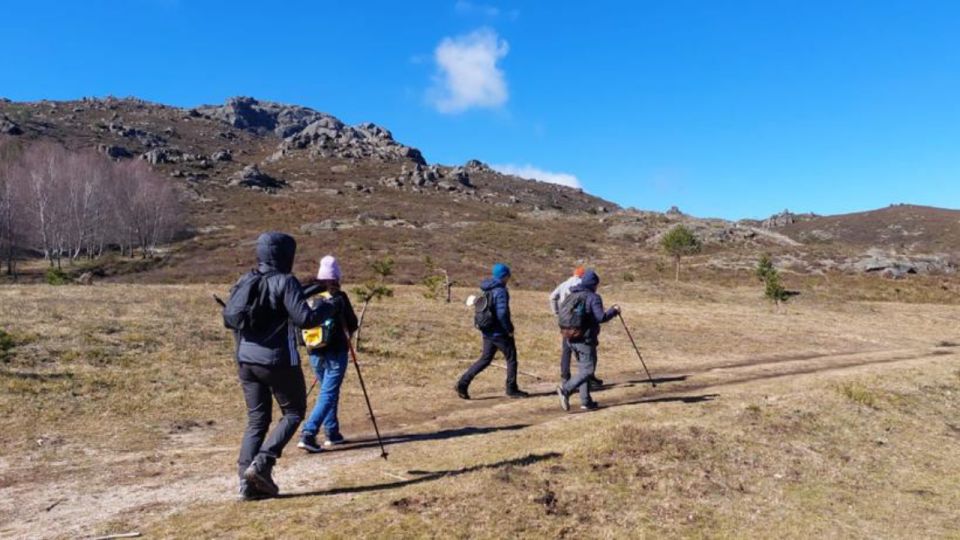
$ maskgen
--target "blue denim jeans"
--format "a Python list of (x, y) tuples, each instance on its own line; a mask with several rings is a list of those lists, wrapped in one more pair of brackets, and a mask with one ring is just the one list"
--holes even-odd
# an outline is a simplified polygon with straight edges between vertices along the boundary
[(317, 435), (322, 424), (327, 438), (340, 438), (340, 433), (337, 413), (341, 387), (348, 363), (348, 351), (319, 351), (310, 353), (310, 362), (320, 385), (319, 395), (316, 403), (302, 430), (304, 434)]

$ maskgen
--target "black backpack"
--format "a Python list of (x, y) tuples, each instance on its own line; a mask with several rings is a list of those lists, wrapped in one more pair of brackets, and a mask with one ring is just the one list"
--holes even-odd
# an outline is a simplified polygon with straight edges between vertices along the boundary
[(581, 291), (568, 295), (560, 305), (558, 313), (558, 324), (560, 328), (561, 335), (566, 339), (575, 341), (583, 338), (588, 320), (586, 312), (586, 301), (588, 293)]
[(474, 326), (482, 332), (487, 332), (492, 331), (495, 327), (497, 322), (493, 303), (492, 293), (489, 291), (484, 291), (476, 297), (474, 304), (475, 311), (474, 320)]
[(223, 309), (223, 318), (225, 327), (239, 332), (247, 332), (262, 329), (266, 322), (270, 320), (272, 312), (268, 298), (269, 290), (264, 279), (273, 274), (264, 274), (254, 270), (241, 277), (231, 290), (231, 294)]

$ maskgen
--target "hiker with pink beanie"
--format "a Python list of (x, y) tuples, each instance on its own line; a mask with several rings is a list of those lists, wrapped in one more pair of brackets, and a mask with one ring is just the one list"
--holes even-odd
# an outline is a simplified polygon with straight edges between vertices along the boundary
[[(337, 414), (340, 391), (348, 363), (349, 346), (348, 339), (358, 329), (358, 320), (348, 296), (342, 291), (340, 282), (342, 275), (338, 261), (330, 254), (321, 259), (316, 283), (306, 288), (308, 296), (319, 292), (325, 301), (335, 305), (335, 315), (322, 323), (320, 328), (304, 329), (302, 337), (309, 353), (310, 362), (320, 386), (317, 402), (303, 427), (298, 447), (312, 453), (321, 452), (323, 448), (343, 443), (345, 439), (340, 431)], [(319, 445), (316, 438), (322, 425), (325, 435), (323, 446)]]

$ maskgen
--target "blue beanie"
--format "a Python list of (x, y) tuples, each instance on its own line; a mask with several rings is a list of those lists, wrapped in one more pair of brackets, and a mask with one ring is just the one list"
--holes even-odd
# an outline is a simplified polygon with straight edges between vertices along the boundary
[(508, 266), (502, 263), (497, 263), (493, 265), (492, 272), (492, 276), (496, 279), (501, 280), (512, 274)]

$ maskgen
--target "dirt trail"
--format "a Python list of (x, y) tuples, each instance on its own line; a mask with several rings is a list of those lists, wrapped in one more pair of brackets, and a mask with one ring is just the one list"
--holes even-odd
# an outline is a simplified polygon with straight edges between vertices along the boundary
[[(83, 456), (81, 466), (39, 483), (22, 482), (0, 487), (0, 515), (5, 516), (0, 528), (0, 536), (42, 538), (89, 534), (95, 525), (121, 516), (142, 515), (145, 523), (199, 503), (223, 503), (234, 499), (235, 479), (224, 470), (225, 456), (233, 457), (235, 446), (222, 444), (213, 446), (201, 438), (181, 440), (154, 451), (105, 455)], [(637, 372), (606, 375), (608, 385), (595, 395), (604, 408), (671, 401), (698, 402), (717, 398), (722, 388), (784, 378), (823, 374), (886, 365), (926, 361), (956, 354), (952, 349), (924, 348), (779, 356), (713, 364), (669, 374), (655, 373), (661, 384), (653, 390)], [(403, 424), (381, 426), (388, 446), (425, 440), (444, 445), (445, 434), (477, 437), (494, 430), (518, 429), (567, 417), (558, 410), (552, 383), (546, 382), (529, 386), (534, 398), (518, 401), (482, 396), (468, 402), (440, 403), (444, 410), (425, 411), (419, 418), (407, 418)], [(277, 480), (286, 493), (310, 493), (331, 487), (333, 474), (360, 462), (379, 459), (379, 451), (371, 432), (347, 447), (318, 456), (306, 456), (291, 448), (277, 472)], [(405, 472), (385, 466), (385, 481), (406, 480)], [(156, 474), (144, 475), (141, 469), (144, 462), (159, 464)], [(0, 473), (14, 465), (2, 459)]]

